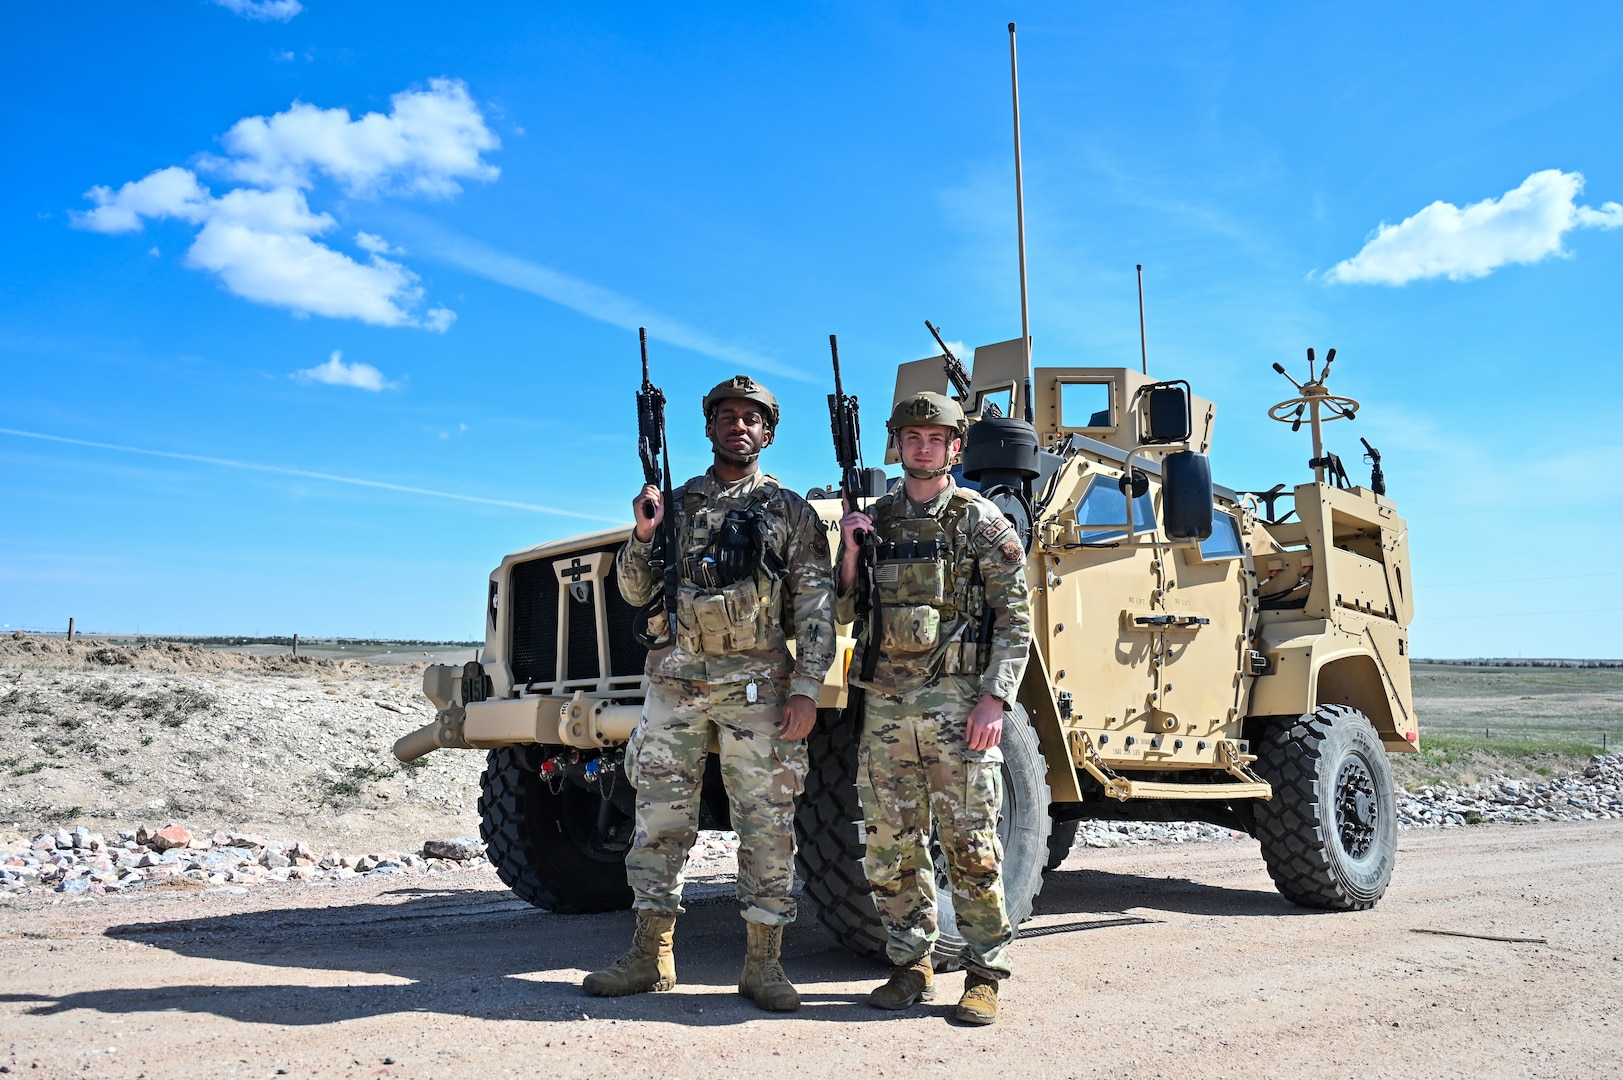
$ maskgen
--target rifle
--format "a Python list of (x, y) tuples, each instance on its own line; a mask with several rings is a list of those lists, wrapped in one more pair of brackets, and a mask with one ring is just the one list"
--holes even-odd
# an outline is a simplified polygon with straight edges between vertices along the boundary
[[(858, 509), (858, 500), (862, 495), (862, 467), (858, 402), (855, 396), (844, 394), (838, 355), (837, 336), (831, 333), (830, 340), (836, 393), (828, 395), (832, 431), (836, 458), (841, 470), (841, 488), (842, 501), (847, 512)], [(859, 548), (857, 572), (858, 581), (857, 612), (869, 630), (860, 677), (864, 681), (872, 680), (879, 651), (879, 636), (881, 601), (874, 569), (877, 538), (865, 530), (859, 530), (853, 535)]]
[[(660, 531), (655, 536), (649, 565), (664, 578), (662, 594), (643, 608), (633, 622), (633, 634), (649, 649), (665, 648), (673, 639), (678, 578), (676, 560), (671, 554), (675, 549), (673, 496), (670, 481), (671, 474), (665, 424), (665, 394), (651, 382), (648, 363), (646, 328), (639, 328), (642, 368), (642, 385), (636, 395), (638, 426), (638, 447), (646, 483), (661, 488), (665, 512)], [(666, 617), (664, 635), (656, 638), (648, 632), (648, 623), (662, 610)], [(641, 507), (645, 516), (652, 517), (655, 508), (651, 499), (644, 499)]]
[(1384, 474), (1381, 463), (1381, 452), (1369, 444), (1367, 439), (1360, 437), (1360, 441), (1366, 449), (1364, 460), (1372, 466), (1371, 489), (1376, 495), (1386, 495), (1386, 486)]
[[(968, 371), (944, 341), (938, 329), (927, 319), (925, 325), (942, 351), (944, 368), (949, 381), (954, 390), (954, 398), (968, 411), (967, 407), (972, 395), (970, 375)], [(1002, 414), (995, 403), (989, 403), (989, 416), (997, 417)]]

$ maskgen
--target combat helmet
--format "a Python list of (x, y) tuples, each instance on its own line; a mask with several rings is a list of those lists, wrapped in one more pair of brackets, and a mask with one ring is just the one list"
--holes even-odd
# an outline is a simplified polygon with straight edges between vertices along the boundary
[(721, 401), (731, 398), (750, 400), (762, 406), (766, 413), (767, 427), (772, 430), (776, 430), (780, 417), (780, 409), (777, 399), (767, 388), (748, 376), (740, 374), (717, 385), (703, 398), (703, 413), (707, 424), (712, 418), (715, 410)]
[(934, 392), (918, 392), (897, 402), (887, 423), (887, 429), (893, 437), (901, 428), (909, 426), (944, 426), (954, 428), (958, 438), (965, 438), (967, 431), (967, 421), (960, 404), (942, 394)]
[[(943, 426), (953, 429), (955, 438), (962, 439), (966, 437), (968, 425), (964, 412), (958, 403), (942, 394), (934, 392), (918, 392), (896, 402), (886, 427), (900, 452), (899, 432), (902, 428), (917, 426)], [(904, 466), (904, 472), (918, 479), (932, 479), (948, 473), (951, 463), (949, 451), (949, 459), (944, 467), (936, 470), (917, 470)]]
[(748, 376), (740, 374), (715, 386), (703, 399), (703, 410), (707, 430), (715, 452), (723, 458), (738, 465), (748, 465), (758, 458), (759, 450), (749, 454), (742, 454), (724, 447), (720, 442), (711, 426), (717, 408), (722, 401), (729, 399), (747, 400), (759, 405), (764, 411), (766, 432), (762, 448), (773, 443), (780, 416), (780, 409), (776, 398), (768, 389)]

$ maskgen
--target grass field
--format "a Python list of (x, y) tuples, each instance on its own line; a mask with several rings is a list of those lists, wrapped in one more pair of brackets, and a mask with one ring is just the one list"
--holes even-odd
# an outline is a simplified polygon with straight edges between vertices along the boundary
[(1409, 787), (1422, 783), (1471, 781), (1488, 775), (1539, 776), (1580, 769), (1592, 754), (1623, 752), (1623, 668), (1578, 668), (1482, 667), (1417, 662), (1412, 669), (1415, 702), (1421, 733), (1421, 754), (1395, 757), (1399, 782)]

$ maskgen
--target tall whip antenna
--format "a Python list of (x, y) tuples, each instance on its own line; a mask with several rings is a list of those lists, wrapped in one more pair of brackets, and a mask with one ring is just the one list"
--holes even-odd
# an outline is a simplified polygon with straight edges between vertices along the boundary
[(1010, 40), (1011, 80), (1013, 108), (1014, 151), (1017, 212), (1018, 254), (1022, 324), (1022, 337), (1027, 374), (1031, 369), (1031, 344), (1028, 299), (1024, 218), (1017, 60), (1016, 49), (1016, 23), (1010, 22), (1008, 26)]
[(1144, 299), (1142, 273), (1142, 264), (1137, 264), (1138, 292), (1141, 338), (1141, 361), (1143, 373), (1147, 375), (1147, 346), (1145, 330)]

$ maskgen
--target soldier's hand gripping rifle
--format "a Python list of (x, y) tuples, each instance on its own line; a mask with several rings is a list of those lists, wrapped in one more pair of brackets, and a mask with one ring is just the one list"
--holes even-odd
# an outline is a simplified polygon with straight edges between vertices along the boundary
[[(939, 331), (929, 320), (925, 320), (925, 325), (942, 351), (945, 372), (954, 390), (954, 398), (964, 409), (967, 414), (970, 410), (972, 392), (969, 372), (944, 341)], [(996, 404), (988, 403), (988, 416), (997, 417), (1002, 414)]]
[[(649, 649), (668, 647), (673, 637), (677, 586), (676, 560), (671, 555), (675, 546), (669, 455), (665, 437), (665, 394), (651, 382), (648, 363), (646, 328), (639, 328), (642, 368), (642, 385), (637, 393), (638, 447), (646, 483), (661, 490), (664, 515), (661, 525), (654, 538), (650, 562), (652, 568), (663, 577), (663, 589), (638, 615), (633, 624), (634, 635)], [(665, 632), (657, 639), (648, 632), (649, 623), (660, 612), (665, 613)], [(652, 498), (641, 502), (642, 514), (651, 521), (655, 509)]]
[[(837, 335), (830, 334), (830, 341), (836, 393), (828, 395), (832, 431), (836, 458), (841, 470), (841, 496), (846, 512), (858, 510), (861, 496), (863, 472), (860, 445), (859, 407), (856, 397), (844, 394), (838, 354)], [(864, 529), (853, 534), (859, 548), (857, 567), (857, 614), (870, 629), (860, 677), (865, 681), (872, 680), (879, 651), (879, 634), (881, 603), (875, 571), (877, 538)]]

